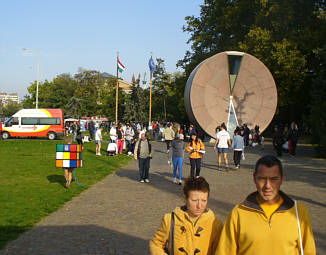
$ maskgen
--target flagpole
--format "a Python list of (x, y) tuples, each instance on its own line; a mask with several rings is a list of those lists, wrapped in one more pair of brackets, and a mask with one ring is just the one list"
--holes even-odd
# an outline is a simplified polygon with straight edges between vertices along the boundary
[(118, 122), (118, 92), (119, 88), (118, 73), (118, 62), (119, 52), (117, 52), (117, 71), (116, 69), (117, 75), (116, 90), (116, 107), (115, 120), (116, 125)]
[[(150, 99), (149, 114), (149, 124), (151, 124), (151, 115), (152, 99), (152, 70), (150, 70)], [(152, 58), (152, 52), (150, 53), (151, 55)]]

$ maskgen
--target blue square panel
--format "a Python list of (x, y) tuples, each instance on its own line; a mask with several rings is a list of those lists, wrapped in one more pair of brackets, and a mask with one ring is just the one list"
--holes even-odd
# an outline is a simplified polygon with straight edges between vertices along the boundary
[(70, 167), (75, 168), (77, 168), (77, 160), (70, 160)]

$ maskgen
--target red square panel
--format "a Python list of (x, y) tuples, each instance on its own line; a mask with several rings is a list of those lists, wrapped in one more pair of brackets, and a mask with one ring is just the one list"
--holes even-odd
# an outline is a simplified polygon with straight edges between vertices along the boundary
[(70, 144), (70, 151), (73, 152), (77, 152), (77, 145), (76, 144), (72, 144), (71, 146)]

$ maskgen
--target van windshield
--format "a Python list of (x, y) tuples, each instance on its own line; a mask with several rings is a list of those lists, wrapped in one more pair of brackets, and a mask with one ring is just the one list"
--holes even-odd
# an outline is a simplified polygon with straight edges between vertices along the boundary
[(19, 125), (19, 121), (18, 117), (10, 117), (10, 119), (8, 119), (5, 123), (5, 127), (11, 127), (13, 125)]

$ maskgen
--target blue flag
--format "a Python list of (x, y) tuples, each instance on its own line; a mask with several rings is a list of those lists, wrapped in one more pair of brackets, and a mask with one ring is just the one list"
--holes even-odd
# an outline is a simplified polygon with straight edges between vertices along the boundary
[(152, 72), (156, 71), (156, 66), (152, 58), (152, 56), (149, 60), (148, 64), (149, 66), (150, 71)]

